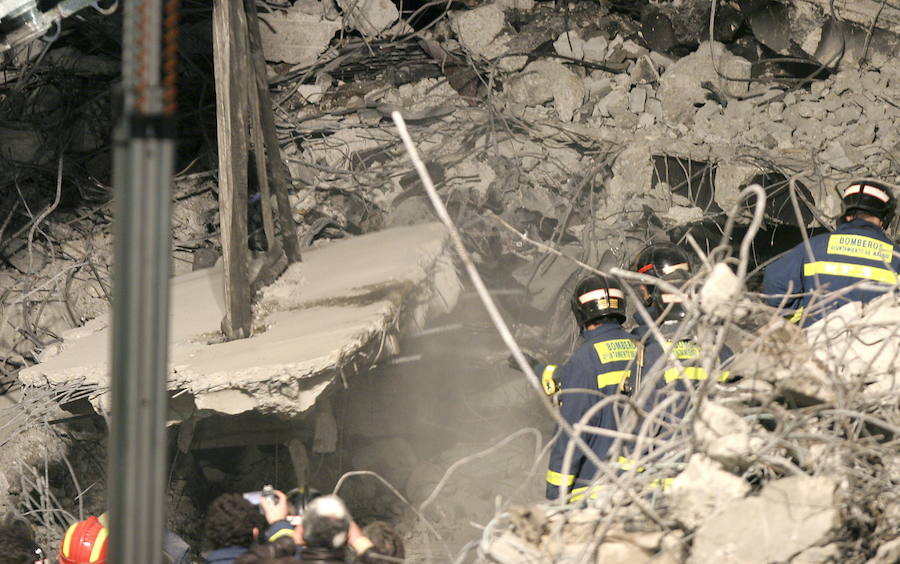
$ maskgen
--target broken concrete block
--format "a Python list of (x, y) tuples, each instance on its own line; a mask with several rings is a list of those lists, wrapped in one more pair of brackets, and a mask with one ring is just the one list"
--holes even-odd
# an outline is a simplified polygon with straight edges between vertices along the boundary
[(531, 11), (534, 8), (535, 0), (497, 0), (493, 3), (505, 10), (517, 10), (525, 12)]
[(577, 30), (570, 30), (561, 34), (553, 44), (555, 52), (560, 56), (572, 58), (576, 60), (582, 60), (585, 58), (584, 47), (584, 41)]
[(700, 290), (700, 302), (701, 310), (709, 315), (724, 317), (734, 310), (736, 314), (735, 301), (743, 285), (728, 265), (723, 262), (715, 263), (712, 271)]
[(596, 36), (587, 40), (582, 46), (582, 52), (586, 61), (599, 63), (604, 61), (607, 55), (608, 41), (604, 36)]
[[(462, 46), (475, 55), (487, 60), (493, 60), (508, 52), (512, 36), (504, 31), (508, 29), (504, 13), (500, 7), (494, 4), (487, 4), (471, 10), (451, 12), (451, 26)], [(527, 60), (526, 56), (520, 57), (504, 57), (499, 60), (498, 66), (501, 70), (512, 71), (521, 69)]]
[(312, 13), (300, 2), (285, 11), (279, 11), (261, 15), (263, 22), (260, 26), (261, 39), (265, 55), (267, 60), (307, 66), (312, 65), (328, 47), (333, 37), (344, 26), (338, 14), (330, 14), (328, 10)]
[(722, 464), (727, 468), (738, 470), (746, 468), (757, 449), (761, 446), (761, 439), (751, 437), (749, 424), (733, 411), (712, 401), (705, 401), (701, 406), (693, 425), (695, 437), (701, 449), (710, 458)]
[(643, 55), (636, 60), (630, 71), (630, 79), (633, 84), (640, 84), (644, 83), (653, 84), (658, 83), (660, 76), (655, 64), (648, 55)]
[(559, 62), (550, 60), (538, 60), (529, 64), (515, 77), (511, 80), (507, 91), (512, 101), (531, 106), (539, 105), (552, 99), (559, 118), (563, 121), (572, 121), (575, 111), (583, 104), (585, 93), (583, 82), (579, 76)]
[(365, 36), (376, 37), (394, 23), (399, 17), (399, 9), (389, 0), (336, 0), (342, 10), (346, 22)]
[(838, 525), (839, 512), (836, 506), (837, 481), (828, 477), (793, 476), (767, 483), (758, 496), (731, 501), (715, 518), (705, 520), (694, 537), (693, 550), (688, 562), (692, 564), (703, 564), (713, 562), (740, 562), (746, 564), (765, 564), (777, 561), (786, 561), (808, 548), (821, 544), (828, 540), (830, 532)]
[(644, 112), (647, 98), (647, 92), (645, 88), (635, 87), (629, 93), (629, 106), (628, 108), (632, 113), (639, 114)]
[(723, 470), (720, 464), (701, 454), (693, 454), (683, 471), (673, 479), (671, 486), (664, 491), (669, 500), (672, 516), (687, 528), (694, 529), (701, 525), (707, 518), (715, 519), (717, 513), (733, 500), (745, 497), (750, 490), (750, 485), (741, 478)]
[(852, 146), (859, 147), (872, 144), (875, 139), (875, 126), (872, 122), (866, 121), (861, 121), (856, 124), (847, 131), (843, 137)]
[[(669, 67), (661, 77), (657, 97), (661, 100), (666, 118), (675, 122), (686, 124), (692, 123), (696, 104), (703, 104), (707, 98), (708, 90), (703, 87), (703, 83), (720, 84), (731, 94), (746, 93), (749, 82), (742, 81), (750, 78), (749, 64), (746, 60), (730, 54), (720, 42), (703, 42), (695, 52), (681, 59)], [(719, 76), (717, 69), (728, 77), (741, 80), (728, 80)], [(716, 67), (712, 65), (715, 57)]]
[(826, 564), (839, 561), (840, 549), (834, 542), (823, 547), (812, 547), (803, 551), (790, 560), (790, 564)]
[(878, 549), (875, 556), (867, 561), (866, 564), (896, 564), (900, 559), (900, 537), (899, 537), (881, 545)]
[(848, 170), (854, 166), (853, 161), (849, 158), (845, 149), (839, 140), (833, 140), (827, 144), (824, 150), (819, 153), (819, 157), (823, 163), (828, 165), (833, 168), (841, 170)]

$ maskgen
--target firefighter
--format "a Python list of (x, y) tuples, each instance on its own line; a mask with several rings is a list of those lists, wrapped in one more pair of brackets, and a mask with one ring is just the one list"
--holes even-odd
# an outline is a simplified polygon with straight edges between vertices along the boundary
[[(591, 274), (577, 284), (571, 302), (572, 310), (584, 341), (567, 362), (556, 370), (555, 386), (561, 386), (559, 393), (561, 414), (569, 424), (577, 424), (588, 410), (606, 397), (617, 394), (627, 385), (638, 362), (636, 341), (620, 326), (626, 319), (626, 301), (621, 285), (610, 277)], [(559, 499), (561, 486), (571, 493), (570, 502), (584, 498), (588, 485), (594, 480), (597, 469), (577, 447), (567, 469), (563, 468), (565, 455), (570, 438), (565, 434), (560, 434), (553, 445), (547, 474), (546, 495), (548, 499)], [(616, 430), (617, 406), (611, 401), (598, 411), (587, 423), (593, 427)], [(613, 441), (611, 437), (588, 433), (582, 437), (597, 456), (603, 459)]]
[[(633, 330), (644, 346), (644, 360), (643, 381), (635, 384), (635, 396), (640, 392), (636, 389), (654, 381), (654, 392), (643, 395), (646, 399), (645, 408), (648, 412), (659, 402), (673, 392), (679, 393), (680, 397), (659, 416), (673, 424), (683, 417), (691, 402), (691, 393), (711, 376), (703, 366), (704, 351), (691, 331), (685, 331), (684, 325), (687, 315), (681, 294), (669, 290), (672, 286), (677, 289), (682, 288), (691, 276), (690, 262), (686, 252), (671, 244), (653, 244), (641, 251), (634, 263), (634, 270), (656, 277), (667, 283), (666, 287), (658, 284), (645, 284), (640, 287), (650, 314), (656, 316), (657, 326), (662, 337), (662, 341), (645, 326), (639, 326)], [(714, 376), (720, 381), (728, 380), (729, 372), (720, 368), (734, 354), (727, 346), (723, 346), (712, 366)], [(649, 434), (657, 437), (664, 428), (658, 420)], [(626, 468), (629, 464), (629, 460), (619, 460)]]
[[(691, 262), (687, 253), (679, 247), (671, 243), (652, 243), (639, 252), (632, 265), (632, 270), (645, 275), (662, 278), (677, 272), (683, 272), (688, 274), (692, 272)], [(665, 305), (659, 302), (655, 284), (643, 284), (638, 285), (638, 290), (651, 317), (656, 321), (665, 309)], [(637, 325), (632, 331), (636, 337), (643, 338), (647, 332), (646, 321), (639, 315), (635, 315)]]
[[(885, 292), (896, 283), (900, 261), (894, 253), (894, 243), (884, 231), (890, 226), (896, 210), (896, 200), (890, 188), (880, 182), (864, 181), (852, 183), (842, 191), (841, 225), (833, 232), (814, 236), (809, 241), (809, 250), (804, 243), (798, 245), (767, 267), (764, 274), (763, 291), (770, 305), (796, 311), (792, 320), (806, 326), (823, 317), (826, 313), (852, 301), (865, 303)], [(821, 295), (813, 296), (812, 292), (820, 288), (832, 292), (842, 291), (823, 300)]]

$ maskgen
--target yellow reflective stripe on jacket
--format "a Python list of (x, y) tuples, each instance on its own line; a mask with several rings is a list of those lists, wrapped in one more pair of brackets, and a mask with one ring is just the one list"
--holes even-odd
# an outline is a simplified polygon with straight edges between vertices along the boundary
[(629, 361), (635, 358), (637, 348), (635, 342), (630, 339), (615, 339), (596, 343), (593, 345), (600, 361), (604, 364), (619, 361)]
[(294, 531), (293, 528), (286, 528), (278, 530), (274, 533), (268, 538), (268, 542), (273, 542), (278, 539), (287, 536), (293, 536)]
[(706, 380), (708, 377), (706, 370), (701, 367), (688, 367), (680, 368), (676, 367), (665, 370), (664, 375), (665, 382), (669, 383), (676, 379), (697, 380)]
[(720, 382), (724, 382), (728, 380), (730, 376), (730, 371), (721, 371), (718, 381)]
[(800, 322), (802, 318), (804, 310), (802, 306), (796, 310), (793, 315), (789, 318), (789, 322), (796, 324)]
[[(572, 490), (571, 494), (568, 499), (569, 503), (580, 501), (587, 497), (587, 493), (588, 487), (586, 486), (584, 487), (576, 488)], [(590, 495), (590, 499), (597, 499), (601, 492), (601, 486), (595, 485), (591, 490)]]
[(546, 478), (547, 483), (556, 486), (561, 486), (563, 485), (570, 486), (574, 483), (575, 479), (575, 475), (571, 474), (563, 474), (556, 472), (552, 470), (548, 470)]
[(597, 386), (601, 389), (610, 386), (618, 386), (624, 382), (630, 375), (630, 370), (624, 370), (620, 371), (613, 371), (597, 375)]
[[(701, 355), (701, 349), (697, 344), (687, 341), (679, 341), (674, 345), (673, 352), (674, 356), (679, 360), (686, 360), (699, 358)], [(671, 346), (671, 341), (667, 343)]]
[(554, 377), (555, 373), (557, 369), (557, 365), (547, 365), (544, 369), (541, 376), (541, 381), (543, 389), (548, 396), (555, 394), (558, 390), (558, 384)]
[[(635, 466), (636, 462), (628, 458), (623, 456), (618, 456), (617, 463), (622, 470), (627, 471), (631, 470)], [(635, 472), (642, 472), (646, 469), (643, 467), (638, 467)]]
[(893, 245), (876, 239), (864, 236), (852, 234), (831, 234), (828, 240), (827, 251), (830, 254), (835, 254), (871, 260), (879, 262), (890, 263), (893, 257)]
[(827, 261), (819, 261), (810, 263), (804, 265), (804, 276), (824, 275), (843, 276), (862, 279), (891, 284), (897, 284), (897, 275), (892, 271), (887, 269), (869, 266), (847, 263)]

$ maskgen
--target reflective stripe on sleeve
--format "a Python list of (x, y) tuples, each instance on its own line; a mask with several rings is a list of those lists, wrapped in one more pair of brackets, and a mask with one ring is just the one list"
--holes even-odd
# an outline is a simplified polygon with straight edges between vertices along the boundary
[(683, 369), (675, 367), (665, 370), (664, 375), (665, 382), (669, 383), (677, 379), (696, 380), (706, 380), (708, 377), (706, 370), (701, 367), (684, 367)]
[(803, 316), (804, 308), (802, 306), (796, 310), (793, 315), (789, 318), (789, 322), (796, 324), (800, 322)]
[(610, 386), (618, 386), (624, 382), (630, 375), (630, 370), (623, 370), (621, 371), (615, 371), (599, 374), (597, 377), (597, 386), (601, 389)]
[(818, 261), (811, 263), (804, 264), (804, 276), (825, 275), (842, 276), (870, 280), (890, 284), (897, 284), (897, 275), (890, 270), (876, 267), (848, 263), (825, 261)]
[(722, 371), (718, 379), (719, 382), (723, 382), (727, 381), (730, 377), (730, 371)]
[(569, 473), (568, 475), (559, 473), (552, 470), (548, 470), (546, 480), (550, 484), (556, 486), (561, 486), (563, 485), (570, 486), (574, 483), (575, 479), (575, 475)]
[(293, 536), (294, 530), (291, 528), (286, 528), (278, 530), (274, 533), (268, 538), (268, 542), (272, 542), (280, 538), (287, 536)]
[(551, 396), (558, 391), (558, 384), (554, 377), (556, 371), (558, 367), (557, 365), (547, 365), (542, 372), (541, 379), (542, 386), (546, 395)]

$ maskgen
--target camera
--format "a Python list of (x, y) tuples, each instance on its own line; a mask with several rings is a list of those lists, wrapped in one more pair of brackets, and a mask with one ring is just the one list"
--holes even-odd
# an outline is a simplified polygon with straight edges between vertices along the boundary
[(277, 504), (278, 498), (272, 485), (265, 485), (261, 491), (247, 492), (243, 494), (244, 499), (254, 505), (259, 506), (264, 499), (268, 504), (273, 505)]

